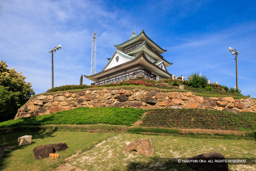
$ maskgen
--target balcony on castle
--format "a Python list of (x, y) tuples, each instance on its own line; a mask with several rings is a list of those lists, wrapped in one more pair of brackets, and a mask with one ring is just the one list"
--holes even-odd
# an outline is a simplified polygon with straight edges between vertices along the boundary
[(118, 82), (130, 80), (143, 79), (147, 78), (151, 80), (156, 80), (156, 75), (152, 74), (149, 72), (145, 70), (141, 69), (137, 70), (136, 70), (128, 72), (123, 74), (117, 75), (113, 77), (110, 77), (106, 79), (102, 80), (99, 81), (94, 83), (94, 85), (101, 85), (105, 84), (116, 83)]

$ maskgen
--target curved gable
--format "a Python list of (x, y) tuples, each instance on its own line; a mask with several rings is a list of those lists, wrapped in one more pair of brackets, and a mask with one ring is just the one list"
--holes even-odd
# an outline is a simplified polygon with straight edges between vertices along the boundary
[(108, 64), (104, 67), (103, 71), (119, 65), (129, 61), (135, 58), (129, 55), (125, 54), (118, 50), (116, 50), (114, 54), (110, 60), (109, 60)]

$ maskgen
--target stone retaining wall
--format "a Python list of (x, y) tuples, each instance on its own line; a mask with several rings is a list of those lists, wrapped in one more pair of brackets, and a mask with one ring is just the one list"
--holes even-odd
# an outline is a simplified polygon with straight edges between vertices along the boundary
[(132, 107), (146, 109), (159, 109), (164, 108), (183, 109), (207, 109), (224, 110), (234, 112), (238, 112), (242, 111), (247, 112), (256, 112), (256, 99), (240, 99), (238, 100), (231, 97), (203, 97), (197, 96), (190, 92), (161, 92), (160, 89), (143, 89), (139, 88), (129, 89), (105, 89), (107, 88), (99, 90), (92, 90), (70, 91), (54, 93), (50, 93), (31, 97), (29, 101), (19, 109), (15, 117), (15, 119), (23, 117), (28, 117), (33, 116), (42, 115), (68, 110), (79, 107)]

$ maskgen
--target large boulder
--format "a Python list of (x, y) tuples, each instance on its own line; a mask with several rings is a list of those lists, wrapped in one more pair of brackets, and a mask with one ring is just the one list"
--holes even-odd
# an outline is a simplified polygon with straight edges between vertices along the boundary
[(226, 108), (221, 111), (230, 112), (236, 114), (240, 113), (240, 111), (236, 109)]
[(23, 136), (18, 138), (18, 144), (21, 145), (26, 145), (31, 144), (32, 140), (32, 135), (25, 135)]
[(55, 144), (48, 144), (40, 146), (35, 147), (33, 151), (34, 160), (35, 159), (39, 159), (48, 158), (50, 153), (54, 153), (59, 151), (66, 150), (68, 147), (66, 143), (57, 143)]
[(124, 102), (128, 100), (128, 97), (127, 96), (122, 94), (123, 95), (118, 96), (117, 99), (119, 102)]
[(142, 154), (146, 156), (152, 156), (153, 154), (153, 145), (151, 141), (152, 140), (147, 139), (145, 140), (135, 140), (135, 141), (130, 143), (124, 150), (124, 151), (128, 152), (132, 151), (136, 151), (137, 153)]
[(157, 103), (156, 99), (155, 99), (151, 97), (146, 97), (144, 101), (149, 104), (151, 105), (155, 105)]
[(68, 147), (66, 143), (55, 143), (57, 144), (53, 144), (53, 146), (56, 152), (66, 150)]
[(48, 144), (44, 145), (35, 147), (33, 151), (33, 155), (34, 159), (39, 159), (48, 158), (50, 153), (54, 153), (56, 152), (52, 144)]
[(204, 97), (204, 104), (205, 108), (207, 108), (211, 109), (215, 107), (216, 107), (216, 101), (215, 100), (208, 97)]
[[(200, 162), (198, 163), (187, 163), (187, 167), (188, 166), (193, 169), (197, 171), (228, 171), (228, 164), (223, 162), (219, 163), (213, 162), (215, 163), (204, 163)], [(188, 158), (189, 160), (192, 159), (196, 159), (202, 161), (207, 160), (205, 161), (214, 160), (225, 160), (225, 158), (221, 153), (217, 152), (211, 152), (207, 153), (204, 153), (194, 156), (190, 158)]]

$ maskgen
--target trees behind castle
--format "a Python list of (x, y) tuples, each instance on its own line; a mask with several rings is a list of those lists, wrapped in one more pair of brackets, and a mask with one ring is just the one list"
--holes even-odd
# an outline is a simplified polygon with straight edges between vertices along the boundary
[(19, 73), (14, 69), (10, 69), (6, 68), (9, 66), (3, 61), (0, 61), (0, 122), (11, 119), (13, 119), (16, 113), (18, 108), (22, 106), (31, 96), (35, 94), (32, 88), (31, 89), (32, 86), (30, 82), (26, 83), (25, 80), (26, 77), (21, 74), (23, 73)]

